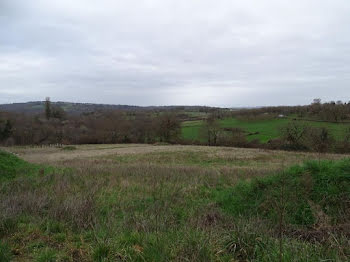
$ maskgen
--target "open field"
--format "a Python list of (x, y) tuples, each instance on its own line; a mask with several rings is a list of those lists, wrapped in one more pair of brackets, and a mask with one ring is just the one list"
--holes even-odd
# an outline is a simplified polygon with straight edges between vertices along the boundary
[[(226, 118), (228, 119), (219, 120), (219, 123), (222, 128), (229, 128), (236, 127), (241, 128), (247, 132), (247, 134), (252, 133), (258, 132), (258, 134), (252, 135), (247, 136), (248, 140), (257, 139), (262, 142), (265, 143), (271, 139), (278, 138), (280, 135), (280, 129), (289, 122), (292, 121), (292, 118), (280, 118), (264, 120), (252, 121), (244, 121), (233, 118)], [(187, 121), (182, 124), (182, 137), (186, 140), (192, 141), (195, 140), (204, 141), (201, 137), (201, 129), (204, 123), (204, 122), (199, 120), (197, 121)], [(328, 128), (336, 140), (341, 140), (344, 136), (345, 130), (350, 127), (350, 123), (337, 123), (323, 122), (305, 121), (301, 121), (311, 126), (316, 127), (324, 127)]]
[[(225, 147), (191, 146), (181, 145), (159, 145), (137, 144), (114, 144), (112, 145), (81, 145), (73, 146), (73, 150), (64, 150), (64, 148), (54, 147), (8, 147), (0, 149), (16, 154), (21, 158), (29, 162), (36, 163), (54, 165), (66, 165), (71, 162), (80, 161), (94, 162), (101, 160), (103, 164), (107, 161), (114, 162), (117, 164), (130, 164), (135, 163), (165, 165), (171, 165), (200, 166), (214, 168), (218, 166), (223, 167), (232, 167), (252, 169), (255, 167), (259, 169), (264, 168), (270, 171), (287, 167), (296, 164), (301, 164), (306, 161), (318, 159), (319, 155), (315, 153), (280, 151), (274, 150), (252, 149)], [(346, 157), (346, 155), (328, 154), (324, 154), (321, 159), (336, 160)]]
[[(319, 154), (219, 147), (124, 144), (120, 145), (86, 145), (57, 148), (10, 147), (1, 149), (18, 155), (21, 159), (5, 153), (0, 154), (1, 179), (0, 196), (0, 261), (29, 261), (248, 261), (279, 261), (282, 252), (283, 261), (344, 261), (349, 258), (349, 194), (350, 164), (346, 155), (324, 154), (320, 159), (333, 162), (319, 162)], [(279, 193), (281, 188), (286, 188), (282, 203), (286, 213), (280, 226), (275, 211), (281, 209)], [(311, 160), (317, 160), (303, 167), (296, 167), (286, 173), (282, 187), (278, 176), (272, 177), (273, 174), (283, 174), (290, 166), (298, 165)], [(280, 237), (279, 226), (283, 227), (283, 235)], [(331, 181), (328, 187), (323, 181)]]

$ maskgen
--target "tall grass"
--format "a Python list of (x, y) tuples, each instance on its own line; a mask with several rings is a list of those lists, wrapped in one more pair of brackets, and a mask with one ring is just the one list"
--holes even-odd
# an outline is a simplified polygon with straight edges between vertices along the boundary
[(349, 232), (345, 227), (349, 222), (349, 181), (350, 161), (311, 163), (295, 167), (286, 172), (284, 184), (286, 210), (284, 218), (282, 241), (277, 227), (279, 216), (277, 207), (280, 198), (281, 174), (269, 176), (267, 171), (258, 173), (259, 167), (250, 171), (218, 165), (199, 164), (206, 157), (202, 155), (189, 160), (180, 153), (179, 160), (166, 164), (159, 161), (140, 160), (135, 155), (135, 163), (131, 157), (124, 161), (112, 159), (67, 161), (66, 167), (52, 168), (33, 166), (28, 175), (21, 165), (32, 165), (4, 153), (1, 162), (15, 161), (13, 171), (0, 186), (0, 243), (0, 255), (24, 260), (51, 261), (230, 261), (278, 261), (283, 250), (283, 261), (316, 261), (328, 259), (342, 261), (348, 260)]

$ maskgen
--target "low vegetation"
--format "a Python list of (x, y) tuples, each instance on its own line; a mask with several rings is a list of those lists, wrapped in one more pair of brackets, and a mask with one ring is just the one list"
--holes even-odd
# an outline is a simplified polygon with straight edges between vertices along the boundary
[(14, 155), (6, 153), (0, 150), (0, 182), (10, 179), (12, 179), (23, 174), (24, 173), (27, 175), (31, 174), (34, 172), (38, 171), (38, 167), (36, 165), (30, 164), (26, 162)]
[[(0, 197), (0, 261), (26, 260), (43, 261), (250, 261), (344, 261), (349, 260), (350, 240), (349, 218), (350, 202), (350, 161), (339, 155), (316, 154), (212, 147), (147, 146), (148, 150), (138, 145), (133, 153), (126, 147), (111, 145), (97, 148), (76, 146), (75, 150), (63, 150), (59, 148), (10, 148), (25, 158), (30, 155), (41, 154), (40, 159), (49, 162), (51, 167), (26, 162), (12, 154), (0, 152), (1, 179)], [(64, 154), (82, 155), (71, 160), (59, 158)], [(85, 151), (96, 153), (95, 157), (85, 156)], [(98, 156), (96, 152), (107, 151), (111, 153)]]

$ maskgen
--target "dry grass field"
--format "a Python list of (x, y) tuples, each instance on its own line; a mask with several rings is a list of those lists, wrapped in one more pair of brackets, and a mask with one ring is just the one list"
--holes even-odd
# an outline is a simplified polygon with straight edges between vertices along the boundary
[(29, 146), (23, 147), (12, 147), (0, 148), (5, 151), (17, 154), (21, 158), (29, 162), (42, 164), (65, 165), (72, 162), (91, 161), (95, 163), (100, 160), (105, 164), (107, 160), (117, 160), (114, 162), (121, 164), (122, 159), (125, 159), (127, 163), (136, 162), (149, 163), (162, 165), (169, 164), (199, 165), (200, 166), (207, 164), (214, 167), (218, 165), (231, 167), (252, 168), (256, 166), (274, 170), (277, 168), (282, 168), (302, 163), (308, 160), (316, 160), (320, 158), (328, 160), (339, 160), (347, 157), (347, 155), (335, 154), (322, 154), (299, 152), (294, 152), (271, 150), (222, 147), (216, 147), (185, 145), (158, 145), (136, 144), (114, 144), (112, 145), (81, 145), (62, 147), (33, 147)]
[[(310, 160), (317, 160), (301, 171), (290, 171), (291, 176), (299, 172), (308, 175), (300, 188), (312, 188), (317, 181), (310, 178), (314, 172), (326, 172), (329, 165), (349, 156), (329, 154), (322, 155), (306, 153), (218, 147), (163, 145), (82, 145), (63, 148), (47, 147), (13, 147), (0, 149), (15, 154), (26, 162), (4, 155), (10, 166), (18, 165), (18, 169), (8, 169), (10, 178), (1, 182), (0, 199), (0, 236), (2, 240), (0, 247), (0, 260), (7, 261), (125, 261), (277, 261), (324, 261), (341, 261), (349, 258), (348, 247), (350, 247), (346, 228), (349, 224), (346, 211), (349, 203), (335, 205), (339, 211), (325, 212), (314, 195), (307, 208), (297, 198), (292, 205), (296, 213), (300, 205), (301, 212), (310, 211), (290, 221), (283, 217), (283, 236), (277, 225), (273, 211), (280, 208), (279, 202), (267, 199), (262, 203), (265, 209), (258, 209), (261, 214), (238, 214), (231, 203), (249, 203), (259, 196), (260, 191), (274, 184), (273, 180), (259, 180)], [(250, 193), (248, 185), (242, 192), (242, 183), (257, 181), (257, 193)], [(235, 192), (249, 193), (242, 199), (235, 198)], [(265, 193), (273, 198), (277, 191), (269, 191)], [(333, 170), (348, 170), (334, 164)], [(305, 194), (292, 193), (304, 199)], [(345, 173), (345, 181), (349, 180), (349, 173)], [(290, 211), (286, 203), (286, 218)], [(346, 202), (349, 195), (341, 195)]]

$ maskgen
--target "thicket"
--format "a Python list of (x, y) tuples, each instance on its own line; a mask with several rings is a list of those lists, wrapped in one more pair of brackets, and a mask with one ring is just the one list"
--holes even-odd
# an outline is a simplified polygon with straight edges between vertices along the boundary
[(54, 144), (94, 144), (117, 143), (153, 143), (158, 141), (163, 142), (174, 143), (179, 139), (180, 131), (180, 121), (174, 113), (165, 112), (159, 114), (155, 114), (140, 112), (133, 112), (129, 113), (121, 111), (97, 112), (75, 116), (58, 113), (62, 111), (51, 107), (48, 100), (45, 114), (37, 115), (30, 115), (9, 113), (0, 115), (0, 119), (4, 119), (0, 124), (0, 143), (7, 145), (31, 145)]

